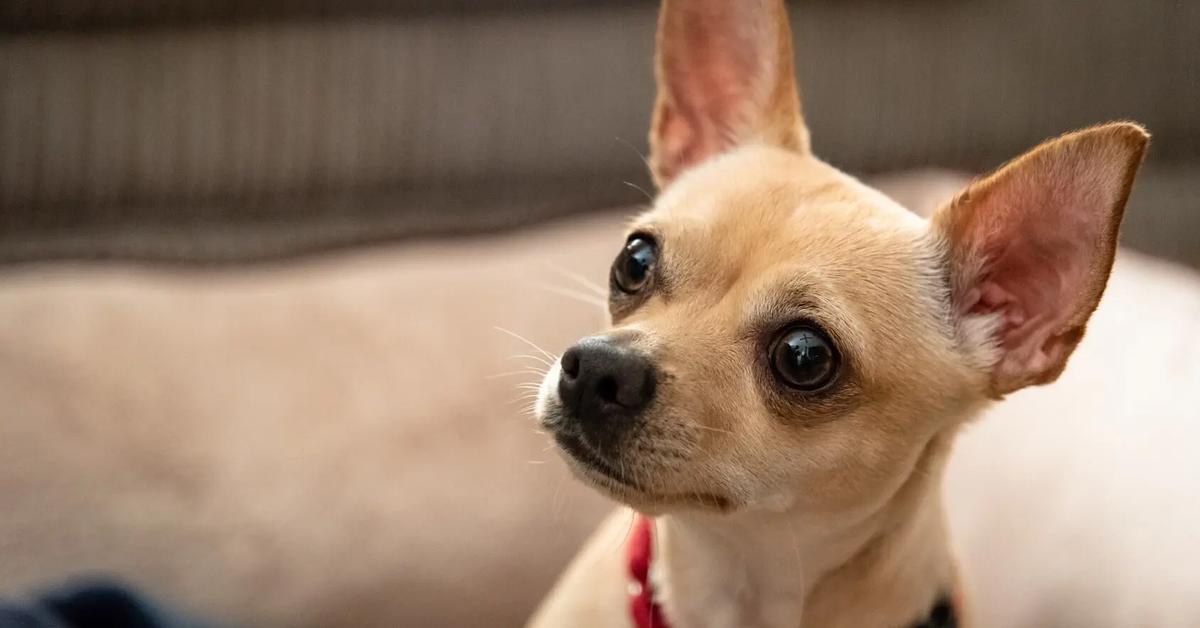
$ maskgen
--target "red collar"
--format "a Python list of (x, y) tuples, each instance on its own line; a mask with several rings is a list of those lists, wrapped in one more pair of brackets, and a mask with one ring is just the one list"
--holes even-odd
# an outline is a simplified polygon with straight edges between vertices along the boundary
[(668, 628), (660, 606), (655, 602), (653, 589), (649, 580), (649, 569), (652, 557), (652, 524), (651, 519), (636, 513), (627, 547), (628, 574), (629, 578), (630, 614), (635, 628)]
[[(653, 550), (653, 536), (652, 520), (642, 515), (636, 514), (628, 541), (627, 549), (629, 605), (631, 619), (635, 628), (669, 628), (660, 606), (654, 599), (654, 592), (649, 579), (649, 571)], [(954, 606), (948, 597), (938, 600), (925, 621), (914, 625), (913, 628), (953, 628), (958, 625)]]

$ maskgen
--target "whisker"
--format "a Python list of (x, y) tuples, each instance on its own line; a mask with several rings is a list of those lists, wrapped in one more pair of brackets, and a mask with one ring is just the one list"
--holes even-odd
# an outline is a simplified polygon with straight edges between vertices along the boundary
[(629, 521), (626, 527), (626, 531), (625, 536), (622, 542), (622, 546), (625, 546), (628, 542), (629, 536), (631, 535), (634, 525), (636, 521), (637, 515), (631, 508), (628, 512), (629, 516)]
[(525, 343), (543, 355), (552, 362), (557, 362), (559, 357), (549, 352), (530, 340), (513, 331), (497, 326), (492, 328)]
[(652, 170), (651, 165), (646, 156), (633, 144), (624, 138), (617, 136), (614, 139), (630, 148), (637, 155), (648, 170)]
[(611, 549), (611, 551), (615, 552), (619, 550), (619, 548), (626, 546), (631, 535), (637, 515), (632, 509), (626, 509), (626, 511), (629, 515), (629, 519), (625, 529), (624, 535), (620, 537), (614, 536), (613, 540), (618, 542)]
[(549, 368), (553, 366), (553, 363), (540, 356), (527, 354), (512, 355), (505, 359), (511, 360), (522, 359), (530, 359), (535, 360), (543, 364)]
[(595, 296), (566, 288), (562, 288), (546, 284), (537, 283), (533, 285), (549, 292), (602, 308), (608, 308), (607, 302)]
[(654, 201), (654, 197), (648, 192), (639, 186), (629, 181), (624, 181), (623, 179), (622, 183), (642, 193), (652, 204)]
[(552, 271), (575, 281), (584, 287), (596, 293), (596, 297), (607, 298), (608, 294), (608, 290), (585, 276), (579, 273), (551, 264), (546, 265)]
[(534, 368), (528, 368), (519, 370), (499, 373), (485, 376), (484, 379), (488, 379), (488, 380), (519, 375), (531, 374), (539, 376), (543, 376), (549, 371), (545, 370), (541, 370)]

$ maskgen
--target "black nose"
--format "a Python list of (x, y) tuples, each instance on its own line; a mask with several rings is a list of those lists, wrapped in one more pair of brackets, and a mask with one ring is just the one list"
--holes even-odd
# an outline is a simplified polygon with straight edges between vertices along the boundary
[(603, 336), (584, 339), (564, 353), (561, 359), (561, 373), (558, 389), (561, 400), (567, 413), (587, 425), (605, 424), (633, 417), (649, 404), (653, 397), (656, 383), (654, 369), (650, 360), (630, 348), (619, 346)]

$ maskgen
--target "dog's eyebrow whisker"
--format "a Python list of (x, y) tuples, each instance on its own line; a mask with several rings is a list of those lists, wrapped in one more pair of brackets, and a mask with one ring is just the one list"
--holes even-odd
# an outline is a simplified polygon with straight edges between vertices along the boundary
[(648, 159), (635, 145), (622, 137), (616, 136), (614, 140), (623, 144), (630, 148), (641, 160), (643, 164), (648, 170), (653, 171), (653, 168)]
[(624, 181), (623, 179), (622, 183), (627, 186), (632, 188), (642, 193), (652, 203), (654, 202), (654, 198), (651, 194), (641, 187), (629, 181)]
[(608, 290), (580, 273), (552, 264), (548, 263), (546, 265), (548, 269), (566, 278), (573, 280), (589, 290), (595, 292), (596, 296), (603, 298), (608, 298)]
[(539, 352), (553, 363), (558, 361), (559, 357), (549, 352), (530, 340), (512, 331), (498, 326), (494, 326), (493, 329), (506, 334), (518, 340), (523, 342)]
[(590, 294), (566, 288), (562, 288), (554, 286), (548, 284), (534, 283), (534, 286), (552, 293), (587, 304), (603, 308), (607, 308), (607, 303), (599, 298)]

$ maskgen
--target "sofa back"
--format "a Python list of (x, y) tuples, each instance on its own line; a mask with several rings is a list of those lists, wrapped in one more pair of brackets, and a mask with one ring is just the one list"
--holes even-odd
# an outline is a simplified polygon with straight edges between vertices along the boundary
[[(107, 256), (193, 261), (244, 260), (401, 237), (493, 230), (574, 212), (643, 202), (650, 187), (641, 160), (653, 91), (651, 59), (656, 6), (642, 2), (547, 2), (320, 1), (137, 0), (15, 0), (0, 10), (0, 261)], [(933, 167), (978, 171), (993, 167), (1047, 136), (1096, 122), (1127, 117), (1145, 123), (1155, 136), (1149, 166), (1134, 194), (1127, 225), (1128, 244), (1200, 265), (1200, 196), (1189, 183), (1200, 169), (1200, 5), (1184, 2), (1103, 0), (1080, 4), (930, 0), (901, 3), (813, 0), (792, 5), (802, 95), (818, 154), (855, 174)]]

